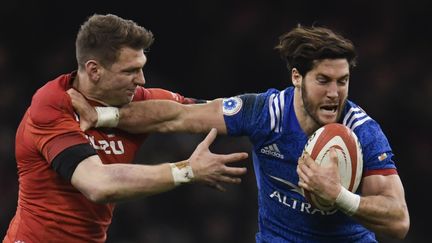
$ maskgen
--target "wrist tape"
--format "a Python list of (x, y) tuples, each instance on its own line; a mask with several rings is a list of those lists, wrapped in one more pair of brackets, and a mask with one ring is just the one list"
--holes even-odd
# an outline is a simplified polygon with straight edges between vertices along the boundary
[(186, 162), (170, 163), (174, 184), (176, 185), (176, 186), (181, 184), (188, 183), (194, 178), (194, 174), (192, 168), (187, 160)]
[(341, 190), (335, 202), (338, 208), (345, 213), (350, 216), (352, 216), (357, 210), (360, 204), (360, 196), (349, 191), (341, 185)]
[(120, 116), (119, 111), (119, 109), (115, 107), (95, 107), (97, 114), (98, 118), (95, 127), (116, 127), (118, 124)]

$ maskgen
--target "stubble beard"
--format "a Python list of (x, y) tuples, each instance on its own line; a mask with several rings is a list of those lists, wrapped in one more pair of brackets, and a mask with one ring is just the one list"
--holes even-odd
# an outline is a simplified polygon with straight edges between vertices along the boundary
[[(309, 101), (308, 93), (304, 84), (302, 82), (301, 89), (302, 95), (302, 99), (304, 110), (304, 111), (306, 114), (308, 116), (313, 120), (318, 127), (322, 127), (323, 126), (327, 124), (325, 123), (320, 121), (320, 120), (317, 115), (313, 112), (312, 113), (313, 107), (313, 103), (312, 105)], [(346, 99), (342, 101), (342, 106), (339, 102), (338, 104), (338, 108), (335, 122), (338, 122), (340, 118), (341, 113), (345, 106)]]

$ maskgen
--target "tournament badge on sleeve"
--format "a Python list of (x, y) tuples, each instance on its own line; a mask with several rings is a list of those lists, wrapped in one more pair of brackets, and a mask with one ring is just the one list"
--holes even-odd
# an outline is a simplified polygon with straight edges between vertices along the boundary
[(223, 99), (223, 114), (229, 116), (230, 116), (234, 115), (238, 113), (242, 106), (242, 100), (238, 97), (230, 97), (232, 98), (227, 98)]

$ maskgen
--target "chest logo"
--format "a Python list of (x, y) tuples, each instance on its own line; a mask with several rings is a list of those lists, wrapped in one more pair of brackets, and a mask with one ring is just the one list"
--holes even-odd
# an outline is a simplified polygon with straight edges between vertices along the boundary
[(271, 156), (282, 159), (284, 159), (284, 155), (282, 154), (281, 153), (276, 143), (272, 144), (268, 146), (266, 146), (262, 148), (261, 148), (260, 152), (263, 154)]

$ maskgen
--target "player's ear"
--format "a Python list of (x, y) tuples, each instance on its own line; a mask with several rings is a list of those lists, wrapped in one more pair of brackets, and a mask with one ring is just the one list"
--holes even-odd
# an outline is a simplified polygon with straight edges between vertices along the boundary
[(100, 78), (101, 74), (101, 67), (99, 63), (97, 61), (93, 60), (88, 60), (85, 64), (85, 69), (90, 81), (94, 82), (98, 82)]
[(294, 87), (299, 88), (301, 87), (302, 77), (302, 76), (296, 68), (293, 68), (291, 71), (291, 79)]

